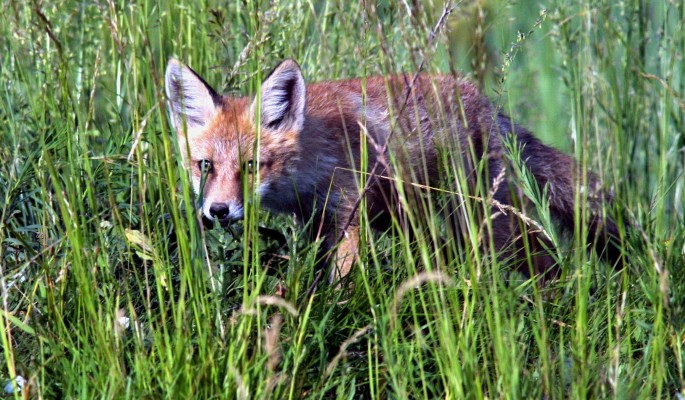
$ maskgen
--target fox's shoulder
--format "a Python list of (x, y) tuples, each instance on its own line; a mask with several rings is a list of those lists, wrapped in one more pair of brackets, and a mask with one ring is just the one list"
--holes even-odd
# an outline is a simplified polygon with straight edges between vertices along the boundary
[(307, 102), (324, 99), (338, 101), (342, 98), (364, 96), (371, 100), (386, 101), (390, 95), (395, 101), (411, 94), (422, 96), (436, 95), (440, 97), (451, 94), (457, 94), (463, 98), (483, 97), (483, 95), (479, 88), (470, 80), (462, 75), (457, 74), (405, 73), (390, 75), (379, 75), (362, 78), (356, 78), (310, 83), (307, 87)]

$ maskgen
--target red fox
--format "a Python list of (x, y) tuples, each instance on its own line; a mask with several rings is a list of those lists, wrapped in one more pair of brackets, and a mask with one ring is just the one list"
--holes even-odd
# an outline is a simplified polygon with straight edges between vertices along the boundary
[[(508, 183), (505, 138), (512, 134), (520, 146), (522, 161), (547, 196), (550, 212), (564, 227), (573, 228), (576, 210), (574, 188), (585, 187), (590, 211), (588, 233), (610, 260), (617, 260), (622, 251), (614, 244), (620, 232), (615, 222), (598, 214), (602, 203), (611, 199), (599, 189), (595, 177), (580, 172), (573, 158), (543, 144), (501, 112), (466, 78), (451, 75), (405, 74), (306, 84), (299, 65), (290, 59), (281, 62), (262, 83), (260, 94), (254, 98), (233, 98), (220, 95), (188, 66), (171, 58), (166, 71), (166, 92), (171, 119), (186, 167), (190, 170), (195, 191), (203, 198), (202, 212), (206, 218), (225, 225), (244, 217), (244, 187), (259, 195), (261, 206), (274, 212), (293, 214), (301, 224), (313, 220), (313, 239), (322, 238), (323, 253), (336, 248), (336, 260), (328, 281), (334, 281), (348, 274), (355, 260), (359, 238), (359, 198), (363, 195), (371, 226), (379, 230), (388, 229), (401, 208), (397, 200), (398, 189), (420, 203), (428, 188), (440, 187), (459, 194), (470, 189), (457, 187), (457, 182), (445, 182), (446, 169), (457, 170), (472, 187), (479, 183), (492, 193), (490, 232), (481, 244), (491, 244), (501, 257), (511, 257), (534, 274), (555, 271), (555, 262), (548, 252), (536, 253), (528, 263), (521, 249), (527, 240), (530, 248), (542, 248), (549, 244), (542, 236), (533, 232), (512, 213), (503, 212), (492, 203), (520, 206), (521, 199)], [(457, 211), (463, 198), (455, 197), (452, 208), (445, 213), (453, 232), (459, 237), (464, 213)], [(366, 147), (367, 185), (359, 187), (362, 147)], [(242, 182), (251, 175), (257, 187)]]

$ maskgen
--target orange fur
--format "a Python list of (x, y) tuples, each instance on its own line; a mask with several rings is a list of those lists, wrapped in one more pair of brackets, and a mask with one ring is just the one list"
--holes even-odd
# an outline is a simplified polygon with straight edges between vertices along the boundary
[[(362, 144), (368, 147), (368, 165), (377, 167), (372, 183), (364, 194), (373, 228), (386, 229), (397, 211), (397, 182), (379, 177), (393, 177), (412, 184), (403, 186), (404, 191), (417, 199), (422, 195), (417, 186), (442, 186), (440, 151), (446, 148), (453, 156), (451, 167), (461, 168), (468, 181), (474, 185), (481, 179), (489, 186), (494, 178), (505, 171), (503, 135), (514, 132), (523, 145), (527, 164), (540, 185), (549, 187), (551, 208), (566, 224), (573, 212), (574, 162), (571, 158), (543, 145), (524, 129), (514, 126), (507, 117), (499, 113), (473, 84), (459, 76), (402, 75), (317, 83), (306, 86), (298, 65), (289, 59), (281, 63), (263, 83), (261, 95), (254, 99), (221, 97), (187, 66), (171, 60), (167, 72), (167, 93), (180, 147), (191, 170), (195, 188), (199, 190), (201, 160), (207, 160), (211, 166), (203, 193), (205, 217), (228, 223), (243, 216), (242, 176), (248, 172), (247, 162), (252, 161), (252, 173), (259, 172), (259, 187), (251, 189), (259, 193), (262, 206), (274, 212), (293, 214), (302, 224), (313, 218), (312, 239), (324, 238), (324, 250), (331, 249), (340, 237), (335, 272), (330, 279), (335, 280), (349, 273), (357, 252), (359, 220), (355, 208), (363, 189), (357, 186)], [(499, 215), (493, 222), (492, 239), (497, 250), (515, 256), (524, 234), (531, 234), (513, 217)], [(548, 254), (533, 259), (534, 272), (544, 272), (555, 264)], [(505, 184), (496, 189), (495, 200), (505, 204), (512, 203), (510, 186)], [(487, 167), (480, 175), (475, 168), (483, 158)], [(461, 230), (459, 217), (454, 217), (454, 234)], [(604, 221), (611, 234), (616, 234), (614, 222)], [(258, 158), (253, 153), (258, 132), (260, 137)], [(533, 235), (534, 245), (540, 239)], [(449, 183), (449, 190), (458, 189)]]

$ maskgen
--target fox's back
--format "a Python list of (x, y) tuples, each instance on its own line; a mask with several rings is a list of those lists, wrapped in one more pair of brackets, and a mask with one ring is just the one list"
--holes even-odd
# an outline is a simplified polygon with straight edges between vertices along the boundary
[[(471, 83), (460, 76), (419, 74), (403, 74), (385, 77), (380, 76), (310, 84), (307, 88), (306, 99), (306, 121), (300, 138), (304, 149), (319, 148), (325, 150), (323, 154), (339, 155), (338, 164), (353, 170), (358, 167), (360, 143), (361, 138), (369, 138), (369, 162), (375, 162), (380, 150), (385, 150), (387, 165), (401, 165), (408, 169), (402, 172), (410, 174), (413, 179), (423, 181), (436, 176), (437, 153), (440, 148), (448, 148), (466, 152), (472, 145), (477, 153), (481, 153), (484, 135), (492, 131), (494, 110), (488, 99)], [(488, 143), (490, 149), (500, 143), (496, 137)], [(349, 164), (354, 159), (354, 165)]]
[[(572, 158), (544, 145), (497, 110), (475, 86), (459, 76), (419, 74), (407, 74), (306, 84), (299, 65), (291, 59), (281, 62), (262, 83), (261, 94), (253, 99), (220, 96), (191, 69), (174, 60), (170, 60), (165, 80), (170, 112), (185, 162), (190, 170), (196, 192), (203, 196), (203, 215), (224, 225), (243, 217), (244, 189), (258, 193), (261, 206), (276, 212), (294, 214), (301, 223), (312, 221), (311, 238), (323, 237), (323, 253), (337, 246), (337, 276), (348, 273), (356, 254), (360, 223), (358, 207), (362, 198), (375, 228), (386, 229), (403, 204), (398, 202), (401, 188), (409, 205), (421, 215), (426, 192), (423, 184), (437, 185), (451, 199), (445, 208), (449, 228), (456, 238), (467, 236), (470, 222), (462, 219), (461, 205), (470, 197), (463, 195), (463, 177), (467, 178), (466, 190), (474, 189), (501, 205), (525, 205), (526, 200), (506, 173), (502, 137), (514, 133), (521, 150), (521, 159), (539, 186), (544, 189), (551, 214), (564, 226), (573, 229), (577, 220), (575, 198), (576, 188), (587, 195), (592, 214), (587, 230), (612, 261), (621, 257), (621, 250), (610, 242), (620, 237), (617, 223), (598, 214), (604, 201), (611, 200), (599, 188), (593, 175), (575, 176), (579, 168)], [(519, 257), (526, 241), (548, 248), (552, 245), (521, 224), (514, 213), (503, 214), (498, 207), (490, 211), (491, 232), (483, 242), (505, 257), (515, 257), (517, 265), (526, 265), (528, 257)], [(532, 271), (542, 272), (552, 269), (555, 259), (544, 253), (533, 260)], [(482, 202), (484, 216), (491, 204)], [(359, 182), (364, 175), (367, 183)]]

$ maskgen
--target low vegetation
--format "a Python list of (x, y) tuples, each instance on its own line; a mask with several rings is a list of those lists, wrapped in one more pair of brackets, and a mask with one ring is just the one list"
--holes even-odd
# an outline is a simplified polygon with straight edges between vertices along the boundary
[[(28, 1), (0, 2), (0, 290), (0, 381), (9, 397), (56, 398), (656, 398), (685, 396), (685, 33), (685, 4), (675, 1), (586, 0), (421, 2), (211, 0), (56, 2)], [(559, 280), (544, 283), (517, 273), (477, 245), (484, 220), (469, 226), (470, 249), (437, 248), (446, 234), (439, 212), (418, 213), (405, 203), (408, 219), (426, 222), (426, 234), (410, 239), (397, 229), (378, 234), (363, 223), (361, 259), (344, 290), (316, 281), (316, 247), (290, 218), (249, 208), (246, 220), (227, 231), (203, 229), (196, 212), (196, 203), (167, 117), (163, 83), (165, 64), (172, 55), (190, 64), (214, 86), (232, 94), (252, 95), (266, 74), (284, 57), (298, 60), (308, 81), (404, 72), (461, 73), (469, 75), (502, 110), (546, 142), (574, 156), (584, 168), (597, 174), (614, 196), (614, 206), (602, 211), (632, 226), (620, 232), (625, 264), (614, 268), (588, 248), (584, 235), (564, 233), (549, 219), (541, 189), (530, 182), (514, 145), (510, 164), (518, 187), (532, 197), (532, 206), (519, 211), (551, 235), (563, 273)], [(448, 179), (463, 179), (456, 170)]]

